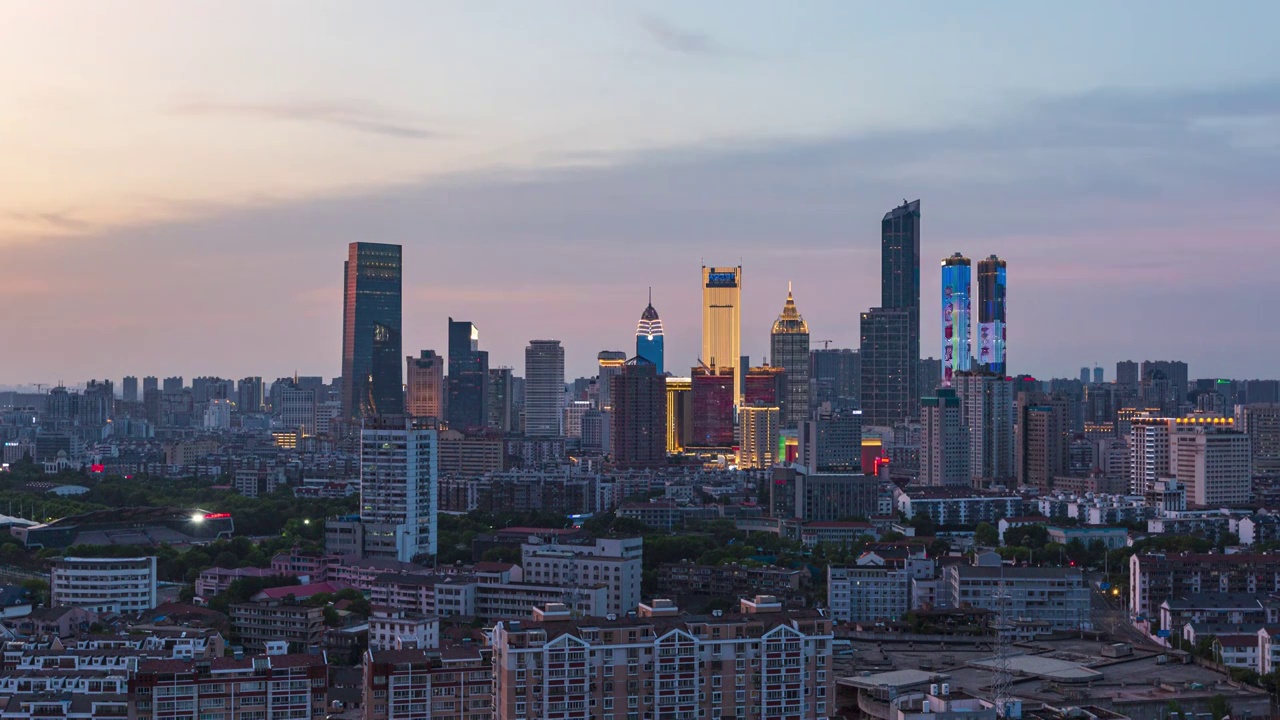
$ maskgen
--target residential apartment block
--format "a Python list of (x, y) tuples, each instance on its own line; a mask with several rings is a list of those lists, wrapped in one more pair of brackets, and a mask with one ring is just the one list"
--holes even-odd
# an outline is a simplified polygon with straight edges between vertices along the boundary
[(614, 539), (597, 539), (591, 544), (526, 544), (522, 546), (522, 567), (525, 580), (530, 583), (553, 585), (569, 588), (602, 584), (608, 586), (607, 612), (620, 615), (635, 610), (640, 600), (643, 542), (642, 537)]
[(205, 662), (178, 660), (148, 660), (141, 663), (137, 673), (129, 683), (129, 720), (157, 720), (173, 718), (219, 717), (223, 720), (242, 720), (311, 719), (324, 717), (328, 679), (328, 666), (325, 654), (278, 654), (242, 658), (218, 658)]
[(376, 650), (366, 651), (363, 662), (363, 720), (491, 720), (494, 716), (492, 710), (492, 682), (493, 672), (489, 649), (479, 647), (452, 647), (438, 650), (410, 649)]
[(54, 560), (50, 580), (50, 605), (55, 606), (74, 606), (101, 613), (138, 613), (155, 607), (157, 602), (156, 557), (149, 556), (133, 558), (89, 558), (67, 557)]

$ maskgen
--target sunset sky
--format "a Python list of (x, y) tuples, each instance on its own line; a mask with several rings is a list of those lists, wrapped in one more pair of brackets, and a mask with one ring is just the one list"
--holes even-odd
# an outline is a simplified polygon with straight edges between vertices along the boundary
[(493, 364), (523, 369), (523, 348), (531, 337), (563, 340), (569, 377), (589, 374), (599, 349), (634, 350), (633, 332), (650, 287), (667, 331), (667, 368), (677, 371), (697, 360), (701, 264), (744, 264), (743, 351), (760, 360), (790, 279), (817, 346), (857, 347), (858, 313), (879, 302), (879, 219), (904, 199), (922, 199), (923, 353), (938, 356), (938, 262), (953, 252), (1008, 259), (1010, 372), (1075, 377), (1080, 366), (1126, 359), (1186, 359), (1192, 377), (1280, 378), (1280, 41), (1280, 2), (1126, 2), (596, 2), (50, 1), (0, 4), (0, 386), (154, 375), (339, 375), (342, 263), (351, 240), (405, 245), (405, 353), (446, 348), (446, 317), (475, 321)]

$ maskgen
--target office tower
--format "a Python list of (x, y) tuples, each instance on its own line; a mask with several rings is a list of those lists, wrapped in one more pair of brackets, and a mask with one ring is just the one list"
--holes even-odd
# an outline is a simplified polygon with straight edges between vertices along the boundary
[(488, 370), (487, 400), (486, 407), (488, 427), (505, 433), (513, 431), (513, 424), (515, 401), (514, 379), (511, 368), (492, 368)]
[(1188, 393), (1188, 369), (1185, 362), (1175, 361), (1143, 361), (1140, 370), (1140, 386), (1139, 391), (1141, 400), (1149, 404), (1157, 404), (1162, 408), (1165, 414), (1173, 416), (1180, 415)]
[(1093, 383), (1099, 385), (1104, 383), (1104, 372), (1103, 368), (1095, 366), (1093, 369)]
[(138, 380), (137, 376), (125, 376), (122, 382), (122, 399), (126, 402), (131, 403), (135, 403), (139, 401)]
[(360, 518), (363, 529), (364, 555), (410, 562), (422, 556), (435, 556), (437, 552), (438, 431), (423, 422), (402, 416), (366, 417), (361, 430), (360, 481)]
[(964, 426), (961, 402), (953, 388), (940, 388), (934, 396), (924, 398), (921, 402), (921, 441), (919, 483), (925, 486), (970, 486), (969, 440)]
[(954, 372), (968, 372), (971, 368), (972, 351), (971, 340), (971, 264), (969, 259), (958, 252), (943, 260), (941, 268), (942, 336), (942, 387), (951, 387)]
[(444, 417), (443, 404), (445, 399), (444, 378), (445, 359), (440, 356), (433, 349), (421, 350), (420, 357), (406, 356), (406, 411), (408, 415), (416, 417), (431, 417), (439, 419)]
[(657, 312), (652, 304), (652, 294), (650, 289), (649, 303), (643, 312), (637, 326), (636, 335), (636, 356), (646, 359), (655, 366), (658, 375), (664, 375), (664, 337), (663, 326)]
[(734, 403), (737, 386), (733, 371), (729, 369), (722, 370), (704, 365), (692, 368), (691, 375), (691, 395), (692, 433), (689, 443), (691, 447), (708, 448), (727, 448), (732, 446), (734, 441)]
[(1249, 437), (1253, 476), (1262, 479), (1271, 479), (1280, 478), (1280, 404), (1272, 403), (1251, 403), (1235, 407), (1235, 429)]
[(915, 415), (918, 401), (915, 391), (916, 368), (920, 358), (912, 358), (910, 338), (911, 326), (911, 312), (907, 309), (873, 308), (860, 316), (860, 337), (861, 403), (865, 425), (888, 426)]
[(598, 408), (607, 411), (612, 409), (611, 384), (612, 378), (620, 374), (624, 365), (627, 361), (626, 353), (619, 351), (602, 351), (598, 353), (597, 402)]
[(1011, 379), (981, 371), (956, 374), (953, 386), (961, 403), (963, 425), (968, 433), (969, 451), (969, 475), (971, 479), (991, 479), (1005, 484), (1014, 477), (1014, 436), (1013, 383)]
[(316, 391), (312, 388), (304, 388), (295, 382), (290, 382), (280, 387), (279, 392), (279, 403), (273, 410), (278, 417), (280, 427), (291, 430), (299, 430), (305, 435), (311, 435), (316, 433)]
[(828, 414), (819, 412), (814, 418), (800, 424), (798, 436), (798, 462), (812, 473), (839, 472), (859, 472), (862, 467), (861, 459), (862, 439), (862, 412), (858, 410), (842, 410)]
[(582, 425), (583, 419), (587, 413), (594, 408), (593, 403), (585, 400), (576, 400), (565, 403), (562, 409), (563, 421), (561, 426), (563, 436), (567, 438), (578, 439), (582, 438)]
[(159, 382), (157, 377), (153, 376), (147, 376), (143, 378), (143, 392), (145, 397), (146, 391), (150, 390), (155, 391), (159, 391)]
[(915, 364), (920, 357), (920, 200), (907, 203), (904, 199), (904, 204), (887, 213), (882, 220), (881, 277), (882, 309), (903, 309), (907, 315), (907, 357), (909, 361), (904, 369), (907, 379), (908, 394), (911, 399), (910, 416), (915, 417), (920, 395)]
[(1090, 368), (1086, 367), (1081, 367), (1079, 376), (1081, 384), (1087, 385), (1090, 381)]
[(1243, 403), (1238, 404), (1280, 403), (1280, 381), (1274, 380), (1249, 380), (1244, 382)]
[(1174, 440), (1170, 452), (1175, 477), (1187, 487), (1187, 501), (1197, 506), (1213, 508), (1249, 503), (1252, 482), (1252, 468), (1249, 436), (1232, 429), (1230, 419), (1214, 418), (1215, 422), (1175, 425)]
[(163, 380), (162, 389), (163, 394), (177, 394), (182, 392), (185, 386), (182, 376), (175, 376), (173, 377), (168, 377)]
[(931, 357), (918, 360), (917, 367), (917, 385), (920, 398), (933, 396), (938, 388), (943, 387), (943, 380), (942, 361)]
[(581, 446), (583, 450), (597, 452), (602, 455), (610, 455), (614, 452), (612, 440), (612, 413), (592, 408), (584, 413), (581, 419)]
[(778, 450), (778, 441), (780, 426), (780, 410), (777, 406), (751, 405), (744, 405), (740, 408), (741, 434), (738, 457), (738, 469), (748, 470), (768, 468), (775, 464)]
[(445, 410), (450, 428), (461, 431), (487, 426), (488, 420), (486, 409), (489, 376), (488, 353), (479, 349), (479, 331), (473, 323), (448, 318), (448, 399)]
[(1032, 393), (1023, 393), (1018, 396), (1015, 456), (1016, 474), (1019, 485), (1049, 490), (1052, 486), (1053, 479), (1066, 474), (1070, 433), (1067, 403), (1063, 398)]
[(744, 381), (745, 388), (743, 398), (743, 405), (762, 405), (784, 407), (789, 387), (788, 375), (782, 368), (765, 365), (747, 369)]
[(1006, 351), (1007, 330), (1006, 321), (1006, 262), (992, 254), (987, 259), (979, 261), (978, 268), (979, 297), (978, 326), (978, 364), (995, 375), (1007, 374)]
[(1118, 386), (1123, 386), (1136, 393), (1139, 387), (1139, 364), (1133, 361), (1118, 361), (1116, 365), (1116, 374), (1115, 381)]
[(795, 305), (789, 283), (787, 298), (782, 311), (772, 327), (770, 364), (785, 371), (787, 387), (785, 395), (779, 400), (783, 414), (783, 426), (794, 427), (809, 417), (809, 405), (810, 337), (808, 327)]
[(734, 405), (739, 404), (746, 368), (742, 366), (740, 348), (740, 330), (741, 266), (722, 268), (702, 266), (703, 296), (702, 352), (700, 362), (707, 366), (730, 372), (733, 376)]
[(532, 340), (525, 350), (525, 435), (535, 437), (559, 437), (563, 436), (564, 376), (564, 350), (558, 340)]
[(348, 258), (344, 263), (344, 323), (343, 327), (342, 388), (343, 416), (354, 419), (380, 414), (395, 415), (403, 413), (402, 359), (402, 246), (391, 244), (354, 242), (349, 245)]
[(144, 389), (143, 396), (144, 416), (147, 421), (153, 426), (159, 425), (161, 420), (162, 400), (163, 395), (159, 389), (155, 386)]
[(668, 454), (679, 454), (692, 443), (692, 377), (679, 378), (667, 376), (665, 380), (666, 396), (666, 450)]
[(615, 462), (619, 468), (656, 468), (666, 464), (667, 391), (665, 378), (657, 374), (656, 366), (646, 359), (637, 356), (624, 364), (619, 373), (610, 379), (612, 408), (609, 414), (611, 426), (609, 437)]
[(833, 408), (858, 408), (860, 394), (861, 370), (859, 350), (851, 349), (813, 349), (810, 354), (810, 373), (812, 386), (811, 399), (811, 409), (815, 409), (824, 403), (831, 403)]

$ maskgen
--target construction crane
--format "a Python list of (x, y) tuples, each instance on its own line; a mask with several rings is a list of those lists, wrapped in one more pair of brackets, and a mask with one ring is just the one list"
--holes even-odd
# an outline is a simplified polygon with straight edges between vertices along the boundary
[(815, 340), (812, 342), (819, 343), (824, 343), (824, 349), (829, 349), (830, 344), (835, 340), (823, 339), (825, 340)]

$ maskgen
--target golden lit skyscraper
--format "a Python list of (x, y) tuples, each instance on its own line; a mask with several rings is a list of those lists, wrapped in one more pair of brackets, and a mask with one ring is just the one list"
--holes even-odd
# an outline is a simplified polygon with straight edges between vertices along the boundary
[(735, 406), (741, 402), (742, 375), (746, 370), (740, 366), (740, 326), (741, 266), (722, 268), (702, 266), (702, 278), (704, 287), (703, 300), (702, 363), (719, 368), (734, 367)]

